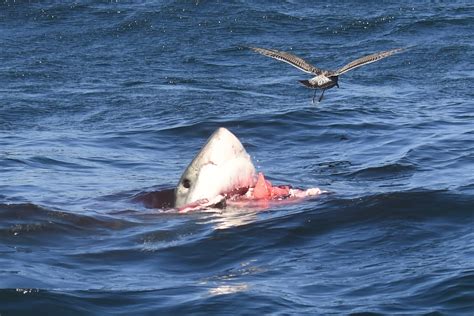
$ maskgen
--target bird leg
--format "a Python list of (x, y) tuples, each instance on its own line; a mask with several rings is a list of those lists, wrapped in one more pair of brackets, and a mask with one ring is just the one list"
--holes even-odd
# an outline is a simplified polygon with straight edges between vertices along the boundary
[(318, 102), (321, 102), (322, 98), (323, 100), (324, 93), (326, 89), (323, 89), (322, 92), (321, 96), (319, 98)]
[(313, 105), (315, 103), (315, 99), (317, 90), (315, 88), (314, 94), (312, 100)]

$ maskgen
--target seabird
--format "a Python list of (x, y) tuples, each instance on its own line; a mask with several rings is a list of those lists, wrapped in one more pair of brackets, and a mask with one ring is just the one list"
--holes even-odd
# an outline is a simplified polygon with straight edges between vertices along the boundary
[[(320, 69), (312, 65), (301, 58), (289, 53), (277, 50), (254, 47), (247, 47), (250, 49), (261, 54), (287, 63), (309, 74), (315, 75), (316, 76), (308, 80), (299, 80), (303, 85), (310, 89), (321, 89), (322, 92), (319, 98), (318, 103), (322, 100), (325, 90), (329, 89), (335, 86), (339, 88), (338, 81), (338, 77), (342, 74), (359, 67), (382, 59), (404, 50), (403, 48), (398, 48), (386, 51), (376, 53), (363, 57), (357, 59), (334, 71)], [(314, 103), (317, 90), (315, 92), (312, 101)]]

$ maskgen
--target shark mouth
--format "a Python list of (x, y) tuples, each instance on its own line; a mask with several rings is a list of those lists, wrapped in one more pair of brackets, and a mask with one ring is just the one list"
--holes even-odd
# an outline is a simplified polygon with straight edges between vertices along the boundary
[(257, 173), (250, 156), (246, 151), (239, 139), (226, 128), (220, 127), (212, 134), (199, 152), (184, 171), (175, 189), (170, 189), (157, 192), (153, 192), (138, 196), (135, 200), (143, 202), (146, 207), (159, 208), (173, 208), (181, 212), (198, 211), (213, 208), (223, 208), (231, 206), (237, 208), (254, 208), (263, 209), (268, 208), (271, 204), (296, 202), (309, 197), (314, 197), (324, 192), (317, 188), (311, 188), (306, 190), (293, 188), (289, 185), (273, 186), (262, 173)]

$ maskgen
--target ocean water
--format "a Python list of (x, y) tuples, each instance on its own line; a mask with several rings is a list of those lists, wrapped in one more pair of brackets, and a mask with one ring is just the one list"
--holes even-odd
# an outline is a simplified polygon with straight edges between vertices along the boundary
[[(435, 315), (474, 314), (474, 31), (474, 6), (471, 1), (340, 2), (320, 1), (240, 1), (74, 2), (1, 2), (0, 10), (0, 314), (116, 315), (151, 314), (372, 314)], [(260, 211), (246, 209), (182, 214), (147, 208), (132, 199), (140, 193), (173, 188), (185, 168), (211, 133), (222, 125), (239, 137), (257, 166), (274, 183), (302, 187), (319, 187), (331, 193), (296, 204), (277, 205)], [(323, 102), (311, 104), (312, 92), (296, 82), (311, 77), (286, 64), (242, 48), (249, 45), (289, 51), (324, 69), (336, 69), (359, 56), (403, 46), (409, 50), (342, 75), (337, 88), (326, 91)]]

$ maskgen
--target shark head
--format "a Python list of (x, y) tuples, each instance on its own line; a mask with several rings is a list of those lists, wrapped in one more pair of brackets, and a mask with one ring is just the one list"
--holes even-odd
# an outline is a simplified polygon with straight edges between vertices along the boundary
[(252, 186), (255, 182), (255, 168), (249, 155), (237, 137), (225, 128), (221, 127), (214, 132), (200, 151), (185, 170), (181, 177), (177, 186), (174, 191), (174, 197), (175, 207), (179, 208), (193, 202), (205, 199), (209, 200), (219, 195), (238, 189)]

